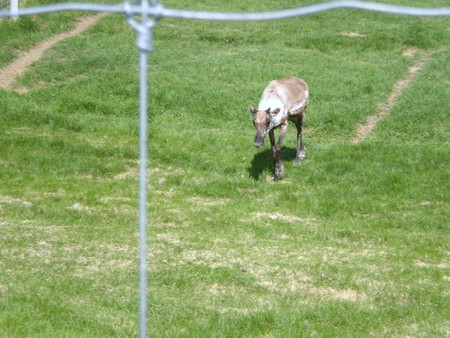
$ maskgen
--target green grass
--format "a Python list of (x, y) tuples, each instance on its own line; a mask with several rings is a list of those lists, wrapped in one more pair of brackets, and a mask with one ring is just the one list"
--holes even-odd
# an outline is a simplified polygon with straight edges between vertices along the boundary
[[(349, 10), (342, 10), (289, 20), (259, 23), (219, 23), (163, 19), (154, 30), (155, 50), (150, 56), (149, 208), (148, 235), (149, 287), (148, 336), (345, 337), (375, 336), (424, 337), (448, 335), (449, 232), (448, 223), (449, 180), (448, 97), (449, 20), (401, 17)], [(134, 44), (134, 34), (121, 16), (107, 16), (83, 34), (57, 44), (15, 82), (15, 88), (28, 88), (28, 94), (0, 90), (0, 336), (72, 337), (136, 336), (138, 331), (138, 180), (138, 51)], [(295, 128), (290, 127), (281, 156), (286, 169), (283, 181), (267, 183), (272, 167), (269, 145), (261, 149), (253, 148), (253, 128), (247, 106), (256, 104), (270, 79), (291, 75), (302, 77), (310, 85), (311, 101), (303, 137), (309, 152), (301, 167), (294, 167)], [(26, 19), (36, 26), (32, 39), (19, 23), (0, 23), (0, 67), (41, 39), (70, 28), (60, 14)], [(357, 127), (386, 100), (395, 84), (423, 52), (432, 53), (428, 62), (385, 119), (381, 120), (369, 138), (357, 145), (350, 144)], [(239, 1), (223, 3), (210, 1), (165, 1), (167, 7), (238, 11), (294, 7), (304, 1)], [(354, 38), (343, 36), (342, 32), (355, 32), (365, 36)], [(429, 6), (444, 6), (446, 1), (429, 1)], [(418, 50), (414, 56), (403, 56), (405, 50)], [(421, 5), (420, 1), (398, 1), (396, 3)]]
[[(24, 52), (37, 43), (58, 33), (69, 30), (75, 26), (77, 18), (91, 14), (92, 13), (84, 13), (69, 11), (50, 14), (46, 14), (29, 16), (21, 16), (16, 21), (5, 18), (0, 18), (0, 67), (4, 67), (20, 54)], [(24, 8), (48, 5), (67, 2), (63, 0), (23, 0), (19, 2), (19, 8)], [(110, 1), (100, 0), (95, 3), (115, 3)], [(91, 2), (89, 1), (81, 0), (76, 3)], [(0, 9), (5, 10), (8, 6)]]

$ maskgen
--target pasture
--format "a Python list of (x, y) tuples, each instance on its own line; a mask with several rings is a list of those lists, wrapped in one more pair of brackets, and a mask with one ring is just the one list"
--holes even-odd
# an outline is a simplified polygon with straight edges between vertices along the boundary
[[(449, 335), (450, 248), (449, 243), (449, 65), (450, 19), (405, 17), (352, 10), (339, 10), (290, 20), (247, 23), (204, 22), (163, 19), (154, 29), (155, 50), (150, 56), (148, 239), (149, 286), (148, 335), (155, 337), (361, 337), (365, 336), (424, 337)], [(51, 48), (7, 89), (0, 89), (0, 337), (84, 337), (137, 336), (138, 329), (138, 50), (135, 45), (135, 34), (121, 15), (106, 15), (82, 34), (63, 40)], [(294, 166), (296, 128), (290, 124), (283, 146), (284, 179), (274, 182), (269, 181), (273, 164), (268, 139), (262, 149), (253, 148), (254, 132), (247, 106), (256, 105), (269, 80), (294, 75), (307, 81), (311, 94), (303, 136), (309, 154), (298, 168)], [(0, 21), (0, 69), (37, 43), (74, 26), (81, 13), (63, 13)], [(166, 0), (167, 7), (222, 11), (249, 11), (288, 8), (315, 1), (196, 1)], [(366, 136), (354, 143), (360, 125), (381, 111), (386, 112)], [(449, 5), (445, 0), (429, 0), (426, 5), (436, 7)], [(398, 0), (390, 3), (424, 5), (419, 0)], [(393, 87), (399, 90), (392, 100)]]

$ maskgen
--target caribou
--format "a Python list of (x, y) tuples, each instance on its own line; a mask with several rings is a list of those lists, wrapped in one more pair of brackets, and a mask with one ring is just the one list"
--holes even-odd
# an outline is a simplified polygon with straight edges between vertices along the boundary
[[(306, 148), (303, 143), (302, 138), (302, 127), (306, 117), (306, 108), (309, 102), (309, 91), (306, 82), (296, 77), (288, 77), (278, 80), (272, 80), (263, 92), (258, 108), (249, 107), (249, 111), (253, 116), (253, 122), (255, 129), (255, 133), (254, 146), (259, 148), (263, 146), (266, 135), (269, 134), (271, 144), (274, 163), (274, 170), (272, 176), (273, 181), (282, 178), (284, 171), (284, 167), (280, 159), (280, 153), (283, 141), (288, 125), (288, 121), (293, 122), (297, 129), (297, 149), (294, 164), (299, 165), (306, 155)], [(280, 128), (279, 141), (275, 143), (274, 129)]]

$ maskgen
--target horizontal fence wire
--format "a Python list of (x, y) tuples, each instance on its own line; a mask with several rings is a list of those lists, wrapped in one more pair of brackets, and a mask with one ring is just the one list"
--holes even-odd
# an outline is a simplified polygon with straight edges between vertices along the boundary
[[(285, 19), (313, 14), (331, 10), (342, 9), (356, 9), (401, 15), (432, 17), (446, 16), (450, 16), (450, 7), (434, 8), (403, 6), (390, 4), (352, 0), (338, 0), (294, 8), (275, 11), (243, 13), (232, 13), (200, 11), (166, 8), (155, 0), (151, 0), (149, 6), (145, 9), (146, 15), (158, 17), (163, 17), (198, 20), (227, 21), (259, 21)], [(16, 13), (4, 10), (0, 11), (0, 17), (31, 15), (67, 11), (85, 11), (117, 13), (126, 13), (125, 5), (115, 5), (88, 3), (64, 3), (37, 7), (22, 8)], [(128, 13), (135, 15), (143, 15), (143, 6), (135, 4), (129, 4)]]

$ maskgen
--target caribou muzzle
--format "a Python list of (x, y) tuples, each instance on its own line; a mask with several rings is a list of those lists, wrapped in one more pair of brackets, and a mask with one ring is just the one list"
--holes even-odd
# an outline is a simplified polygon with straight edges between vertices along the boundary
[(266, 137), (266, 132), (262, 133), (256, 133), (254, 142), (254, 146), (258, 148), (262, 147), (264, 145), (265, 135)]

